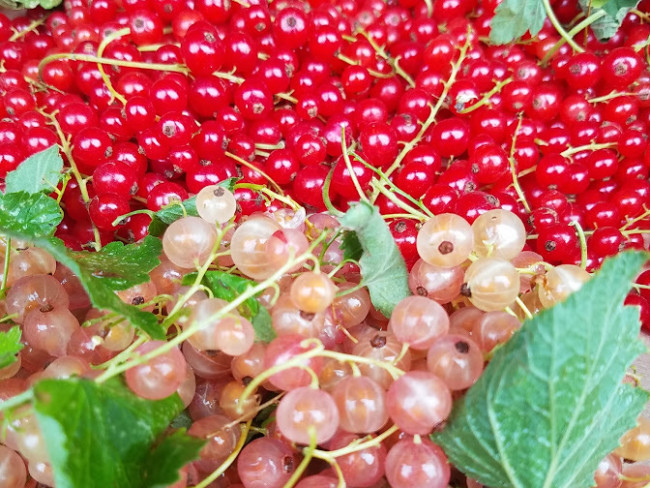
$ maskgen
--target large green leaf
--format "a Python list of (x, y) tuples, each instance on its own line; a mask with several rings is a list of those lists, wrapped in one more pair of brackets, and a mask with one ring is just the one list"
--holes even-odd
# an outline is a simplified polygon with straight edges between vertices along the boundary
[(542, 0), (505, 0), (495, 9), (495, 14), (491, 22), (490, 41), (496, 44), (506, 44), (523, 36), (526, 32), (530, 32), (531, 36), (535, 36), (541, 29), (547, 16), (545, 10)]
[(0, 234), (15, 235), (26, 240), (52, 235), (63, 218), (63, 214), (57, 202), (43, 193), (35, 193), (17, 192), (4, 195), (0, 194)]
[(137, 397), (116, 378), (102, 384), (86, 379), (42, 380), (34, 385), (34, 406), (39, 424), (42, 430), (53, 469), (57, 488), (161, 488), (178, 481), (178, 471), (186, 463), (196, 458), (203, 442), (180, 432), (167, 436), (163, 435), (170, 422), (182, 409), (182, 403), (177, 394), (160, 401), (150, 401)]
[(5, 193), (11, 193), (21, 192), (32, 193), (51, 192), (56, 186), (63, 176), (63, 160), (60, 155), (58, 145), (54, 145), (49, 148), (34, 154), (22, 162), (15, 170), (8, 173), (6, 177), (6, 182)]
[[(91, 301), (96, 308), (113, 311), (127, 318), (132, 325), (141, 329), (155, 339), (165, 339), (165, 335), (156, 318), (152, 313), (143, 311), (132, 305), (124, 303), (113, 291), (148, 280), (148, 274), (159, 262), (157, 258), (160, 252), (160, 241), (153, 237), (148, 237), (143, 244), (132, 244), (120, 247), (119, 255), (124, 259), (124, 268), (114, 259), (117, 246), (113, 246), (106, 260), (106, 267), (102, 268), (101, 252), (92, 257), (90, 252), (80, 252), (68, 250), (60, 239), (56, 238), (38, 239), (35, 244), (47, 251), (59, 262), (65, 265), (77, 276), (87, 292)], [(145, 256), (139, 266), (129, 257), (130, 253), (139, 256)]]
[(622, 434), (633, 426), (648, 397), (648, 393), (621, 382), (634, 357), (645, 349), (639, 339), (639, 311), (635, 307), (623, 307), (623, 301), (638, 270), (648, 258), (647, 254), (628, 252), (606, 261), (599, 273), (565, 301), (543, 312), (524, 324), (519, 332), (497, 352), (479, 380), (457, 404), (444, 430), (431, 437), (441, 445), (453, 464), (468, 475), (493, 488), (585, 488), (593, 486), (593, 475), (599, 461), (616, 447)]
[[(362, 252), (359, 262), (362, 278), (362, 284), (368, 287), (372, 303), (384, 316), (389, 317), (395, 305), (404, 298), (410, 295), (408, 284), (408, 273), (403, 259), (389, 229), (377, 208), (365, 202), (351, 204), (349, 209), (340, 219), (340, 224), (344, 229), (354, 232), (361, 247)], [(352, 238), (348, 237), (346, 242), (354, 242)]]
[(70, 257), (75, 260), (84, 271), (84, 273), (100, 280), (107, 284), (112, 290), (122, 290), (137, 284), (149, 281), (149, 272), (157, 266), (160, 262), (159, 258), (162, 248), (160, 239), (150, 236), (146, 236), (143, 242), (125, 245), (118, 241), (110, 243), (97, 252), (82, 251), (78, 252), (70, 252)]

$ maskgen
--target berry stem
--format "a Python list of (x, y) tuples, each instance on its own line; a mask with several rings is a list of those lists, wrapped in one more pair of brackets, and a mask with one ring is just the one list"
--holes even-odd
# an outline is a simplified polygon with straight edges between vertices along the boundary
[(399, 429), (395, 424), (390, 427), (376, 437), (366, 436), (367, 440), (359, 439), (353, 441), (345, 447), (332, 451), (314, 450), (314, 457), (330, 462), (336, 458), (376, 446), (395, 433), (399, 431)]
[(528, 320), (532, 319), (533, 317), (532, 313), (530, 311), (521, 299), (522, 298), (517, 297), (515, 300), (518, 306), (519, 306), (526, 316)]
[(30, 388), (25, 391), (21, 393), (9, 398), (5, 400), (0, 403), (0, 412), (6, 411), (28, 402), (32, 400), (34, 396), (33, 394), (33, 390)]
[(334, 169), (333, 167), (329, 172), (327, 176), (324, 181), (322, 195), (324, 204), (328, 211), (328, 212), (337, 217), (340, 217), (344, 215), (344, 213), (334, 207), (331, 201), (329, 194), (330, 187)]
[(44, 57), (38, 65), (39, 77), (44, 66), (57, 59), (65, 59), (71, 61), (77, 61), (94, 63), (131, 68), (144, 69), (158, 71), (162, 71), (177, 72), (185, 74), (189, 74), (189, 69), (185, 66), (181, 64), (148, 63), (114, 59), (84, 54), (74, 53), (57, 53)]
[(401, 59), (401, 56), (397, 56), (391, 63), (396, 73), (400, 76), (406, 81), (410, 88), (415, 88), (416, 84), (410, 75), (403, 70), (399, 64), (399, 60)]
[(527, 212), (530, 213), (531, 209), (527, 201), (524, 193), (519, 183), (516, 165), (516, 162), (514, 158), (514, 152), (515, 154), (517, 136), (522, 124), (522, 118), (520, 115), (519, 118), (518, 123), (514, 133), (511, 145), (510, 153), (509, 158), (509, 163), (513, 182), (512, 183), (514, 189), (517, 194), (519, 200), (522, 204)]
[(44, 16), (34, 20), (24, 29), (20, 31), (15, 31), (13, 35), (7, 40), (10, 42), (15, 42), (23, 37), (27, 34), (36, 30), (40, 26), (44, 24), (48, 17)]
[(617, 147), (617, 143), (600, 143), (598, 144), (592, 144), (581, 146), (571, 147), (562, 152), (561, 155), (564, 157), (568, 157), (574, 154), (584, 151), (596, 151), (594, 150), (613, 148)]
[[(595, 13), (590, 15), (574, 26), (567, 34), (568, 38), (572, 39), (576, 35), (583, 29), (587, 28), (589, 26), (606, 15), (604, 10), (600, 9)], [(568, 41), (562, 36), (545, 56), (540, 64), (546, 65), (557, 51)]]
[(341, 127), (341, 132), (342, 140), (341, 138), (342, 152), (343, 158), (347, 169), (360, 199), (366, 203), (370, 203), (362, 189), (357, 177), (356, 173), (352, 167), (350, 159), (350, 152), (347, 146), (346, 139), (345, 127)]
[(481, 100), (474, 104), (464, 109), (459, 112), (461, 114), (465, 114), (470, 113), (487, 104), (490, 102), (491, 97), (500, 92), (504, 86), (505, 86), (514, 80), (510, 77), (503, 80), (497, 82), (493, 88), (488, 92), (484, 94)]
[(573, 220), (568, 224), (575, 227), (579, 240), (580, 244), (581, 256), (581, 262), (580, 267), (584, 270), (586, 270), (588, 257), (587, 254), (587, 244), (585, 234), (583, 228), (577, 220)]
[(300, 463), (287, 482), (285, 483), (284, 488), (292, 488), (298, 481), (302, 475), (309, 464), (312, 458), (317, 445), (317, 440), (315, 428), (312, 424), (309, 429), (310, 442), (308, 446), (303, 449), (303, 458)]
[(8, 237), (6, 243), (6, 250), (4, 260), (3, 272), (2, 281), (0, 287), (0, 297), (4, 297), (7, 283), (9, 268), (11, 249), (11, 239), (12, 238)]
[(238, 442), (233, 451), (217, 469), (195, 486), (192, 488), (205, 488), (208, 486), (226, 471), (233, 463), (243, 448), (248, 438), (248, 434), (251, 427), (252, 419), (243, 426)]
[[(97, 49), (97, 56), (101, 58), (106, 48), (110, 43), (119, 38), (130, 34), (131, 32), (130, 28), (126, 27), (117, 30), (102, 39)], [(104, 83), (113, 97), (118, 100), (124, 105), (126, 105), (127, 101), (125, 97), (120, 94), (115, 90), (109, 77), (105, 71), (103, 66), (101, 63), (97, 63), (97, 67)]]
[(257, 172), (265, 178), (274, 188), (280, 195), (285, 195), (282, 189), (270, 176), (261, 169), (251, 163), (236, 155), (230, 152), (225, 151), (225, 156), (230, 158), (241, 165), (245, 166), (248, 168)]
[(584, 49), (576, 43), (563, 27), (555, 15), (549, 0), (542, 0), (545, 10), (550, 21), (553, 26), (561, 37), (571, 46), (574, 51), (579, 53), (584, 52)]
[(276, 193), (275, 191), (271, 190), (264, 185), (261, 185), (249, 183), (239, 183), (235, 185), (235, 189), (240, 188), (245, 188), (260, 192), (287, 205), (289, 207), (295, 211), (297, 211), (302, 208), (299, 204), (289, 197), (283, 194)]

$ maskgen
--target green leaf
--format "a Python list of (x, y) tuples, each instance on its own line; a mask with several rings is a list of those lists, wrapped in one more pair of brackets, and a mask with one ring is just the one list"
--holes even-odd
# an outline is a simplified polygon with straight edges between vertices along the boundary
[(495, 14), (491, 22), (490, 41), (495, 44), (506, 44), (523, 36), (526, 32), (530, 32), (531, 36), (537, 35), (543, 26), (546, 15), (545, 9), (542, 1), (538, 0), (505, 0), (495, 9)]
[[(174, 202), (158, 211), (154, 215), (148, 229), (150, 235), (155, 236), (161, 236), (164, 232), (168, 225), (185, 216), (198, 216), (196, 208), (195, 197), (191, 197), (181, 202)], [(237, 177), (232, 177), (217, 183), (225, 188), (234, 193), (235, 185), (241, 178)]]
[(363, 284), (368, 287), (372, 303), (382, 314), (389, 317), (395, 305), (404, 298), (410, 295), (408, 284), (408, 273), (403, 259), (397, 247), (389, 229), (377, 208), (365, 202), (361, 202), (351, 205), (348, 211), (339, 219), (342, 227), (355, 233), (363, 251), (359, 261)]
[(345, 231), (342, 237), (342, 241), (340, 247), (343, 252), (343, 259), (345, 260), (349, 259), (352, 260), (357, 261), (362, 257), (363, 249), (355, 232), (351, 231)]
[(648, 258), (647, 254), (627, 252), (605, 261), (598, 274), (564, 302), (542, 312), (523, 326), (495, 355), (479, 380), (457, 404), (444, 430), (432, 435), (432, 439), (442, 446), (452, 463), (464, 473), (493, 488), (586, 488), (594, 485), (593, 474), (600, 460), (617, 446), (622, 433), (635, 425), (636, 419), (648, 399), (648, 393), (621, 382), (633, 359), (645, 349), (639, 339), (639, 311), (634, 307), (623, 307), (623, 301), (638, 270)]
[[(221, 271), (207, 271), (202, 281), (202, 283), (212, 291), (215, 297), (228, 301), (232, 301), (251, 287), (257, 285), (257, 283), (249, 279)], [(257, 340), (263, 342), (268, 343), (277, 336), (272, 326), (271, 316), (266, 308), (260, 304), (256, 298), (252, 297), (243, 302), (238, 308), (239, 313), (244, 317), (250, 320), (253, 326)], [(183, 283), (185, 284), (192, 283), (197, 274), (190, 274), (185, 277)]]
[(71, 258), (76, 260), (85, 273), (104, 282), (113, 290), (123, 290), (140, 283), (150, 281), (149, 273), (160, 263), (159, 256), (162, 250), (161, 240), (151, 236), (146, 236), (142, 243), (137, 243), (125, 245), (121, 242), (111, 242), (98, 252), (78, 251), (70, 251)]
[(179, 470), (189, 462), (199, 457), (199, 453), (206, 441), (187, 435), (184, 430), (179, 430), (164, 438), (153, 450), (148, 457), (145, 464), (144, 479), (142, 486), (148, 488), (167, 488), (172, 484), (179, 480)]
[(601, 10), (605, 12), (605, 16), (597, 20), (590, 25), (594, 33), (599, 40), (603, 40), (611, 38), (618, 30), (629, 11), (637, 6), (640, 0), (578, 0), (582, 11), (591, 15), (597, 14)]
[(33, 9), (40, 6), (45, 9), (51, 9), (61, 4), (63, 2), (60, 0), (0, 0), (0, 7), (10, 9)]
[[(125, 317), (132, 325), (141, 329), (154, 339), (165, 340), (165, 335), (156, 318), (152, 313), (143, 311), (132, 305), (125, 304), (113, 291), (120, 288), (127, 283), (134, 284), (140, 283), (143, 277), (147, 280), (149, 271), (158, 264), (158, 259), (149, 255), (156, 246), (160, 246), (158, 239), (152, 237), (144, 239), (147, 244), (131, 244), (123, 247), (120, 251), (125, 261), (124, 269), (120, 268), (119, 262), (115, 262), (112, 253), (107, 260), (107, 266), (103, 271), (104, 276), (101, 276), (101, 258), (83, 258), (79, 255), (92, 254), (88, 252), (78, 252), (67, 249), (61, 240), (57, 238), (41, 239), (34, 241), (36, 245), (49, 252), (55, 259), (69, 268), (77, 276), (87, 292), (91, 301), (96, 308), (113, 311)], [(130, 252), (139, 257), (142, 253), (140, 246), (145, 246), (147, 257), (137, 273), (130, 259)], [(152, 241), (158, 241), (157, 245)], [(127, 275), (131, 272), (132, 276)]]
[(56, 200), (42, 193), (31, 194), (24, 192), (17, 192), (4, 195), (0, 194), (0, 233), (8, 235), (16, 235), (27, 240), (52, 235), (63, 218), (63, 214)]
[(16, 362), (18, 353), (23, 349), (24, 345), (20, 342), (21, 336), (21, 330), (19, 326), (15, 326), (5, 332), (0, 332), (0, 370)]
[(31, 156), (22, 162), (17, 169), (8, 173), (6, 177), (6, 184), (5, 193), (12, 193), (21, 192), (32, 193), (39, 193), (43, 192), (50, 193), (56, 186), (63, 176), (63, 160), (60, 155), (58, 145), (54, 145)]
[(200, 447), (194, 438), (190, 443), (183, 432), (163, 437), (171, 419), (182, 410), (182, 403), (177, 394), (161, 401), (150, 401), (137, 397), (116, 378), (100, 384), (90, 380), (73, 379), (42, 380), (34, 385), (34, 406), (39, 424), (43, 432), (55, 479), (57, 488), (145, 488), (167, 486), (178, 479), (178, 469), (188, 461), (195, 458)]
[(188, 410), (183, 410), (171, 421), (170, 426), (177, 429), (182, 428), (188, 429), (192, 424), (192, 420), (187, 411)]

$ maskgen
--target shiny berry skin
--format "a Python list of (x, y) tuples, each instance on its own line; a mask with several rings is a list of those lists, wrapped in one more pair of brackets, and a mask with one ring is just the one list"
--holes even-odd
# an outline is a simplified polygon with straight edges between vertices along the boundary
[(130, 211), (129, 203), (127, 198), (113, 193), (106, 193), (92, 198), (89, 208), (90, 217), (93, 223), (101, 230), (110, 231), (115, 230), (113, 223), (116, 219)]
[(434, 125), (431, 131), (431, 144), (442, 157), (455, 157), (459, 156), (465, 152), (468, 146), (470, 138), (470, 125), (464, 120), (457, 117), (444, 119)]
[(404, 260), (409, 271), (420, 257), (417, 250), (417, 238), (418, 230), (415, 221), (410, 219), (399, 219), (391, 222), (389, 228), (397, 246)]
[(509, 155), (499, 146), (495, 144), (485, 144), (474, 151), (470, 158), (470, 162), (472, 166), (472, 171), (476, 176), (477, 181), (481, 184), (488, 184), (495, 183), (509, 171), (510, 167)]
[(147, 208), (152, 211), (157, 211), (166, 206), (174, 202), (180, 203), (188, 198), (188, 192), (180, 185), (173, 182), (163, 182), (153, 188), (147, 197)]
[(73, 146), (72, 155), (76, 162), (92, 168), (96, 167), (104, 162), (113, 155), (112, 142), (107, 132), (96, 127), (87, 127), (75, 135), (72, 141)]
[(625, 238), (621, 232), (615, 227), (598, 227), (589, 238), (587, 244), (589, 249), (598, 256), (603, 258), (615, 255), (622, 250), (625, 242)]
[(277, 149), (270, 153), (264, 165), (264, 170), (272, 180), (281, 185), (285, 185), (291, 182), (295, 178), (296, 174), (300, 167), (299, 163), (293, 152), (287, 149)]
[(624, 89), (639, 77), (643, 68), (643, 62), (638, 53), (629, 47), (620, 47), (610, 51), (602, 60), (601, 68), (603, 81), (611, 88), (620, 89)]
[[(337, 161), (332, 176), (331, 187), (337, 194), (346, 199), (353, 201), (359, 200), (360, 196), (351, 176), (349, 169), (342, 156)], [(373, 175), (372, 171), (355, 158), (350, 158), (350, 166), (355, 175), (361, 190), (365, 192), (368, 188)]]
[(137, 192), (138, 175), (135, 169), (120, 161), (109, 161), (98, 166), (93, 173), (93, 186), (97, 194), (114, 193), (128, 198)]
[(271, 112), (273, 108), (273, 99), (271, 94), (264, 82), (253, 79), (248, 79), (241, 84), (235, 91), (234, 98), (234, 103), (244, 117), (250, 120), (260, 120), (266, 118)]
[(155, 44), (161, 41), (163, 34), (163, 24), (158, 14), (154, 11), (142, 9), (131, 13), (128, 24), (131, 40), (137, 45)]
[[(299, 170), (292, 184), (292, 193), (295, 199), (299, 202), (310, 206), (319, 211), (325, 210), (322, 193), (325, 180), (328, 174), (328, 169), (323, 166), (307, 166)], [(332, 198), (333, 189), (330, 186), (330, 198)]]
[(382, 123), (374, 123), (362, 129), (358, 139), (362, 151), (369, 163), (376, 167), (387, 167), (393, 162), (399, 151), (397, 135), (393, 129), (388, 124)]
[(412, 161), (403, 166), (395, 178), (395, 184), (402, 190), (414, 198), (419, 199), (431, 186), (435, 180), (435, 174), (425, 163), (418, 161)]
[(223, 64), (225, 56), (225, 49), (223, 41), (219, 39), (217, 31), (209, 24), (205, 22), (196, 22), (187, 32), (181, 43), (181, 49), (185, 63), (194, 75), (209, 75), (220, 68)]
[(163, 115), (171, 111), (182, 112), (187, 106), (188, 97), (187, 88), (183, 86), (168, 75), (154, 82), (150, 89), (150, 98), (157, 115)]
[(182, 146), (189, 143), (197, 127), (196, 121), (191, 117), (182, 113), (174, 112), (168, 112), (158, 120), (157, 126), (160, 136), (165, 142), (165, 144), (171, 147), (175, 147)]
[(578, 238), (574, 227), (564, 224), (557, 224), (544, 227), (539, 230), (536, 250), (546, 261), (552, 264), (558, 264), (568, 262), (573, 258), (578, 251)]

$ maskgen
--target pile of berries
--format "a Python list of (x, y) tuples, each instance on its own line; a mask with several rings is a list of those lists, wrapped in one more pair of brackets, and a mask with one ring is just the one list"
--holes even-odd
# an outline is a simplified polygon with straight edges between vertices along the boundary
[[(642, 0), (610, 40), (601, 43), (589, 28), (574, 34), (580, 49), (575, 51), (548, 20), (538, 35), (503, 47), (488, 41), (497, 0), (327, 0), (323, 2), (236, 0), (67, 0), (53, 13), (36, 9), (12, 20), (0, 15), (0, 179), (38, 152), (58, 143), (68, 175), (57, 189), (65, 216), (56, 233), (70, 249), (97, 250), (111, 241), (138, 242), (147, 235), (153, 213), (194, 196), (198, 214), (174, 221), (162, 236), (163, 254), (149, 281), (118, 293), (125, 302), (156, 313), (170, 329), (169, 342), (150, 341), (121, 317), (93, 308), (77, 277), (44, 251), (25, 243), (3, 241), (2, 254), (10, 256), (3, 309), (22, 329), (25, 346), (18, 362), (0, 371), (0, 399), (11, 398), (42, 378), (124, 376), (128, 387), (141, 398), (160, 399), (179, 392), (191, 420), (190, 435), (208, 439), (199, 460), (183, 468), (177, 488), (188, 486), (300, 487), (373, 486), (446, 488), (451, 481), (472, 488), (482, 485), (457, 473), (427, 434), (443, 426), (454, 400), (478, 380), (495, 347), (505, 343), (526, 319), (577, 291), (606, 258), (627, 248), (646, 249), (650, 246), (650, 155), (647, 138), (650, 121), (650, 1)], [(346, 261), (337, 216), (361, 199), (378, 206), (408, 267), (410, 292), (387, 318), (374, 307), (355, 264)], [(0, 447), (0, 478), (10, 487), (55, 486), (43, 438), (33, 413), (24, 411), (9, 427)], [(230, 302), (212, 297), (199, 280), (207, 270), (227, 270), (259, 283), (251, 297), (270, 312), (275, 340), (256, 343), (253, 325)], [(647, 467), (620, 461), (650, 459), (643, 442), (650, 424), (642, 423), (599, 465), (597, 488), (637, 488), (633, 479), (648, 475)], [(650, 329), (650, 270), (642, 273), (625, 303), (640, 306), (643, 325)], [(558, 21), (569, 26), (580, 14), (578, 1), (551, 1)], [(262, 435), (243, 445), (258, 412), (277, 404), (274, 420), (253, 427)], [(197, 271), (198, 281), (182, 287), (183, 277)], [(233, 192), (216, 184), (235, 177)]]

